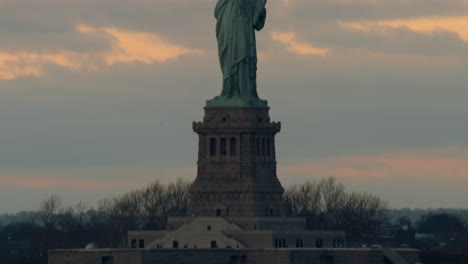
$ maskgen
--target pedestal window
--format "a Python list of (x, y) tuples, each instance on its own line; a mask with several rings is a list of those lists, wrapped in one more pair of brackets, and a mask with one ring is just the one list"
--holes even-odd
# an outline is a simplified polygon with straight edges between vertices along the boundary
[(216, 138), (210, 138), (210, 155), (212, 156), (216, 156), (217, 150), (216, 152), (217, 147), (217, 143), (216, 145), (217, 141)]
[(236, 138), (230, 138), (230, 156), (236, 156), (237, 154), (237, 142)]
[(220, 141), (220, 155), (222, 156), (226, 156), (227, 154), (227, 142), (226, 138), (221, 138)]

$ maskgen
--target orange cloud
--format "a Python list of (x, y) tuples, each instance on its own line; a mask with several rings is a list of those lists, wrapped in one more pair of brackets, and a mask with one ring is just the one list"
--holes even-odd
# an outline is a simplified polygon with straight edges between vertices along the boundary
[(131, 63), (136, 62), (148, 64), (152, 64), (157, 62), (162, 63), (179, 57), (183, 55), (192, 54), (203, 54), (202, 50), (193, 49), (171, 43), (161, 36), (157, 34), (146, 33), (142, 32), (134, 32), (111, 27), (95, 28), (84, 25), (77, 25), (77, 31), (86, 34), (102, 34), (107, 35), (113, 39), (113, 46), (112, 50), (102, 55), (108, 66), (118, 63)]
[(24, 52), (12, 53), (0, 52), (0, 80), (13, 80), (21, 76), (29, 76), (40, 77), (45, 75), (44, 66), (48, 64), (54, 64), (66, 68), (76, 70), (81, 69), (85, 62), (88, 56), (87, 55), (69, 51), (61, 51), (56, 53), (40, 53)]
[(424, 34), (432, 34), (439, 31), (445, 31), (455, 33), (464, 41), (468, 43), (468, 16), (448, 17), (438, 16), (440, 17), (425, 17), (409, 19), (384, 20), (376, 21), (368, 21), (370, 20), (345, 22), (341, 21), (337, 23), (344, 28), (365, 32), (369, 32), (386, 33), (386, 29), (406, 28), (412, 31)]
[(296, 164), (286, 165), (279, 167), (279, 174), (288, 177), (292, 176), (301, 177), (334, 176), (340, 178), (352, 180), (389, 179), (402, 180), (437, 180), (468, 181), (468, 148), (442, 148), (444, 149), (424, 150), (419, 151), (415, 150), (380, 154), (376, 155), (346, 156), (324, 159), (312, 160)]
[[(322, 159), (312, 159), (292, 164), (279, 164), (278, 169), (278, 174), (284, 184), (303, 181), (319, 177), (334, 176), (343, 180), (361, 181), (378, 180), (394, 180), (400, 182), (422, 182), (426, 181), (441, 182), (468, 182), (468, 147), (452, 147), (427, 150), (411, 150), (370, 155), (341, 156)], [(4, 170), (0, 170), (0, 186), (34, 189), (105, 190), (120, 190), (124, 191), (143, 187), (156, 179), (164, 183), (169, 183), (179, 178), (191, 181), (196, 177), (196, 168), (180, 168), (158, 169), (145, 168), (137, 169), (113, 168), (86, 168), (80, 169)]]
[(23, 76), (43, 77), (47, 74), (45, 69), (47, 65), (53, 65), (72, 70), (89, 70), (94, 71), (120, 63), (142, 63), (146, 64), (163, 63), (181, 56), (191, 54), (201, 55), (203, 51), (189, 48), (179, 45), (171, 43), (161, 36), (157, 34), (131, 31), (108, 27), (100, 28), (95, 28), (84, 25), (77, 25), (76, 30), (81, 33), (92, 36), (100, 37), (105, 36), (111, 39), (111, 50), (96, 53), (90, 52), (78, 52), (65, 50), (50, 52), (10, 52), (0, 51), (0, 80), (13, 80)]
[(325, 56), (329, 53), (330, 49), (328, 48), (318, 48), (313, 46), (309, 44), (298, 42), (296, 33), (292, 32), (283, 33), (279, 32), (272, 32), (271, 35), (272, 39), (277, 41), (281, 43), (286, 46), (286, 47), (289, 52), (303, 56), (308, 55), (314, 55)]

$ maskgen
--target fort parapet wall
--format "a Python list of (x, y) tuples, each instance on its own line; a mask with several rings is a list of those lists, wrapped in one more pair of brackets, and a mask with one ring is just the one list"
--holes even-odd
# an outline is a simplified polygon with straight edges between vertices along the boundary
[[(332, 248), (312, 249), (308, 248), (298, 249), (289, 249), (284, 249), (196, 249), (158, 249), (150, 250), (146, 249), (78, 250), (54, 250), (49, 252), (49, 264), (104, 264), (103, 260), (113, 264), (151, 264), (158, 263), (187, 264), (191, 263), (196, 264), (263, 264), (267, 263), (272, 264), (361, 264), (365, 263), (376, 264), (384, 264), (388, 263), (385, 257), (384, 249), (380, 248), (372, 248), (359, 249), (348, 248), (338, 249)], [(412, 249), (395, 249), (405, 260), (409, 264), (413, 264), (418, 263), (420, 251)]]

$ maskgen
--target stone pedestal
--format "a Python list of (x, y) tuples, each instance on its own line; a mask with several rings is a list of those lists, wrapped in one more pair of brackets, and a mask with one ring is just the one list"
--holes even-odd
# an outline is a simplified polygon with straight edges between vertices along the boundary
[(282, 197), (284, 190), (278, 180), (276, 172), (275, 137), (280, 130), (282, 124), (270, 121), (269, 108), (205, 108), (205, 116), (203, 122), (195, 122), (192, 127), (199, 136), (198, 169), (197, 176), (191, 190), (192, 201), (189, 210), (189, 216), (220, 216), (227, 217), (240, 216), (244, 217), (257, 216), (269, 216), (273, 217), (286, 216), (286, 207)]

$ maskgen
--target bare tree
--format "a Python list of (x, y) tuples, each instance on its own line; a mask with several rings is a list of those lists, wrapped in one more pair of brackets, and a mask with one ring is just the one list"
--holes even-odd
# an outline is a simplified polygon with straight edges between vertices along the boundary
[(142, 191), (141, 200), (142, 214), (142, 218), (143, 228), (148, 229), (161, 229), (165, 227), (167, 214), (166, 211), (166, 194), (165, 187), (159, 181), (155, 181), (149, 185), (146, 189)]
[(38, 217), (40, 220), (42, 225), (49, 229), (55, 227), (57, 223), (58, 219), (58, 213), (60, 209), (61, 205), (61, 198), (57, 196), (53, 195), (48, 198), (41, 203), (40, 209), (38, 213)]
[(106, 209), (107, 215), (107, 224), (110, 229), (110, 233), (112, 244), (112, 246), (121, 246), (126, 245), (127, 235), (128, 230), (136, 230), (140, 229), (141, 210), (140, 209), (141, 191), (134, 191), (105, 202)]
[(322, 210), (321, 206), (322, 206), (321, 200), (322, 198), (320, 190), (318, 184), (315, 182), (307, 182), (301, 185), (295, 185), (287, 189), (286, 190), (284, 196), (285, 199), (289, 208), (289, 213), (293, 216), (299, 216), (307, 218), (307, 224), (309, 228), (317, 228), (317, 225), (320, 225), (319, 220)]
[(340, 225), (341, 218), (342, 212), (346, 203), (347, 198), (347, 194), (345, 192), (345, 188), (343, 184), (337, 182), (335, 178), (331, 177), (323, 179), (318, 183), (318, 188), (321, 194), (322, 199), (321, 200), (322, 223), (322, 228), (329, 229), (333, 229)]
[(167, 210), (169, 216), (186, 216), (188, 205), (190, 198), (189, 189), (191, 184), (181, 179), (177, 179), (176, 183), (172, 183), (168, 185), (167, 190), (167, 196), (166, 201), (168, 205)]
[(343, 184), (337, 182), (335, 178), (329, 177), (319, 181), (307, 182), (301, 185), (295, 185), (287, 189), (284, 196), (292, 216), (301, 216), (306, 218), (308, 228), (313, 229), (345, 230), (347, 232), (348, 240), (360, 240), (364, 237), (370, 237), (376, 234), (380, 226), (387, 221), (386, 219), (385, 212), (388, 207), (387, 203), (375, 195), (364, 193), (347, 193)]

